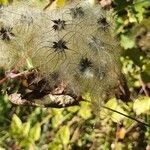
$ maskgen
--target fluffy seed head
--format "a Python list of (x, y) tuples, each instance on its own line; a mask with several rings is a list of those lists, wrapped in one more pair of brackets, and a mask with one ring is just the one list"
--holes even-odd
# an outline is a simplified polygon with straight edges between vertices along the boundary
[[(25, 3), (18, 5), (12, 5), (2, 9), (0, 20), (4, 25), (9, 25), (10, 29), (3, 26), (0, 30), (0, 36), (2, 45), (0, 47), (0, 53), (7, 58), (0, 62), (0, 65), (9, 67), (10, 63), (5, 63), (8, 59), (12, 60), (16, 58), (13, 64), (14, 66), (19, 60), (31, 58), (34, 67), (39, 69), (46, 79), (46, 81), (51, 88), (55, 88), (58, 84), (67, 83), (67, 89), (78, 95), (83, 95), (90, 92), (90, 96), (99, 100), (103, 99), (104, 95), (112, 94), (118, 82), (120, 74), (119, 58), (120, 54), (120, 49), (115, 38), (112, 35), (113, 24), (109, 21), (110, 19), (102, 10), (100, 6), (94, 7), (87, 6), (87, 3), (82, 2), (80, 3), (73, 3), (68, 5), (62, 9), (57, 9), (45, 12), (44, 12), (38, 8), (33, 8)], [(27, 65), (25, 60), (23, 65)]]

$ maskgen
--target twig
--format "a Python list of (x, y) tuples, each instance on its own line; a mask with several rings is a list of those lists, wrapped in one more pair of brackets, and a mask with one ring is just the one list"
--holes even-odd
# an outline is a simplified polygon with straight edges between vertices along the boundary
[(0, 85), (7, 81), (7, 79), (9, 78), (5, 77), (4, 78), (0, 80)]
[(126, 131), (126, 135), (127, 134), (130, 132), (140, 124), (137, 122), (135, 122), (131, 125), (130, 126)]
[(18, 73), (14, 73), (17, 71), (14, 69), (9, 72), (7, 73), (6, 74), (4, 78), (0, 80), (0, 85), (7, 81), (9, 78), (12, 79), (19, 78), (17, 77), (27, 76), (35, 72), (29, 71), (28, 70)]
[(30, 74), (34, 72), (30, 72), (27, 70), (22, 72), (16, 74), (16, 73), (11, 72), (7, 74), (6, 75), (7, 78), (12, 78), (10, 79), (18, 78), (18, 77), (30, 75)]
[(148, 127), (150, 127), (150, 124), (146, 123), (142, 120), (138, 118), (135, 118), (131, 116), (129, 116), (116, 110), (110, 108), (105, 106), (101, 106), (104, 108), (112, 111), (124, 116), (135, 121)]
[[(0, 80), (0, 85), (7, 81), (9, 77), (6, 75), (5, 76), (5, 77)], [(15, 69), (12, 70), (7, 74), (15, 72)]]
[(142, 88), (142, 89), (147, 97), (149, 97), (149, 94), (147, 90), (146, 89), (146, 85), (142, 79), (141, 74), (139, 78)]
[(44, 12), (49, 6), (50, 8), (51, 4), (56, 0), (49, 0), (49, 3), (43, 8)]

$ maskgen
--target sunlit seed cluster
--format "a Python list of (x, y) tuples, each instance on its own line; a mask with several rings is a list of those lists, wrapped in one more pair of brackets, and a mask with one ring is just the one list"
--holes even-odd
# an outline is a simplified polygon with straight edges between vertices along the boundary
[[(94, 100), (96, 98), (101, 99), (107, 93), (113, 94), (113, 88), (116, 87), (120, 72), (119, 58), (120, 52), (117, 40), (112, 35), (113, 23), (107, 19), (107, 14), (101, 10), (100, 6), (92, 7), (87, 3), (83, 3), (67, 5), (64, 9), (58, 9), (45, 12), (37, 8), (33, 8), (25, 3), (18, 5), (9, 6), (0, 10), (0, 32), (1, 46), (0, 53), (6, 54), (6, 59), (0, 61), (0, 66), (3, 66), (8, 59), (15, 58), (15, 63), (21, 60), (25, 60), (31, 58), (34, 67), (39, 69), (46, 78), (49, 85), (54, 88), (55, 87), (62, 82), (67, 82), (67, 88), (74, 93), (78, 95), (82, 95), (89, 93)], [(10, 60), (7, 64), (7, 68), (12, 67)], [(2, 51), (2, 47), (5, 47), (6, 53)], [(26, 60), (23, 65), (26, 65)]]

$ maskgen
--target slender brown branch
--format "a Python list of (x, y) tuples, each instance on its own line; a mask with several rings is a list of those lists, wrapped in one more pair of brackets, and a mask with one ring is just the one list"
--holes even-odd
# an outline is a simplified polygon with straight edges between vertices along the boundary
[(43, 8), (44, 12), (49, 6), (50, 8), (51, 4), (56, 0), (49, 0), (49, 3)]
[(6, 75), (7, 78), (11, 78), (12, 79), (17, 78), (22, 76), (26, 76), (32, 73), (33, 72), (30, 72), (28, 70), (21, 72), (16, 74), (16, 73), (11, 72)]
[(130, 133), (133, 129), (137, 127), (139, 124), (138, 122), (134, 122), (134, 123), (130, 125), (130, 127), (126, 130), (126, 134)]
[(35, 72), (29, 71), (28, 70), (18, 73), (14, 73), (17, 71), (13, 69), (14, 70), (9, 71), (11, 72), (6, 73), (6, 74), (4, 78), (0, 80), (0, 85), (7, 81), (9, 78), (12, 79), (18, 78), (19, 77), (31, 75), (31, 74)]
[(135, 121), (144, 125), (148, 127), (150, 127), (150, 124), (146, 123), (142, 120), (138, 118), (135, 118), (131, 116), (129, 116), (116, 110), (110, 108), (105, 106), (101, 106), (104, 108), (117, 113), (126, 117)]
[(5, 77), (4, 78), (0, 80), (0, 85), (7, 81), (7, 79), (9, 78)]
[(146, 88), (146, 85), (142, 79), (141, 74), (139, 78), (142, 88), (142, 89), (147, 97), (149, 97), (149, 94)]
[[(0, 80), (0, 85), (7, 81), (9, 77), (6, 75), (5, 76), (5, 77)], [(7, 74), (12, 73), (16, 70), (14, 69), (12, 70)]]

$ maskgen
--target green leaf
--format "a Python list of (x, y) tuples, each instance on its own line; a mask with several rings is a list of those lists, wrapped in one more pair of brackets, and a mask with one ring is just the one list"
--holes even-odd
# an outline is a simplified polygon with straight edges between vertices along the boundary
[(27, 64), (27, 68), (29, 69), (33, 69), (34, 68), (31, 58), (28, 57), (26, 60)]
[(137, 0), (137, 1), (134, 6), (136, 13), (136, 17), (137, 17), (139, 22), (141, 22), (142, 21), (144, 16), (143, 16), (145, 11), (145, 7), (146, 7), (150, 6), (150, 4), (149, 0), (143, 0), (145, 1), (141, 0)]
[(29, 133), (30, 127), (30, 121), (27, 122), (23, 124), (23, 128), (22, 135), (25, 137), (27, 137)]
[(135, 15), (132, 10), (133, 9), (128, 9), (127, 11), (127, 15), (129, 19), (129, 22), (132, 23), (136, 23), (137, 21), (137, 19)]
[[(126, 117), (116, 112), (115, 112), (113, 113), (112, 114), (111, 119), (113, 120), (111, 121), (118, 122), (125, 118)], [(127, 115), (127, 113), (118, 105), (116, 109), (116, 111), (117, 111), (123, 114)]]
[(107, 102), (105, 106), (113, 109), (117, 109), (116, 108), (118, 104), (117, 105), (117, 100), (114, 98), (111, 99)]
[(62, 144), (57, 143), (55, 142), (51, 142), (50, 144), (49, 142), (48, 149), (51, 150), (62, 150), (63, 149)]
[(11, 131), (14, 136), (17, 136), (21, 134), (22, 130), (23, 127), (22, 122), (19, 117), (15, 114), (14, 114), (12, 118), (11, 127)]
[(22, 128), (22, 122), (19, 117), (15, 114), (14, 114), (12, 118), (12, 126), (13, 124), (16, 129)]
[(87, 102), (81, 102), (80, 105), (81, 103), (81, 107), (78, 113), (82, 118), (87, 119), (91, 117), (92, 116), (91, 111), (91, 107), (89, 103)]
[(0, 0), (0, 4), (2, 5), (6, 5), (10, 2), (7, 0)]
[(67, 126), (63, 126), (59, 131), (59, 136), (63, 144), (66, 145), (69, 143), (70, 138), (70, 134), (69, 127)]
[(67, 110), (72, 113), (78, 112), (77, 111), (81, 108), (78, 106), (70, 106), (72, 107), (68, 107)]
[(145, 112), (150, 111), (150, 98), (148, 97), (141, 97), (137, 99), (136, 99), (133, 105), (133, 110), (137, 113), (135, 114), (140, 115), (142, 113), (147, 113)]
[(64, 118), (63, 114), (61, 113), (63, 112), (62, 109), (53, 109), (52, 113), (54, 114), (51, 114), (55, 117), (52, 117), (52, 124), (51, 122), (52, 128), (56, 128), (63, 122)]
[(137, 17), (139, 22), (141, 22), (143, 19), (143, 15), (145, 11), (145, 10), (142, 5), (137, 5), (136, 7), (135, 5), (135, 9), (137, 12), (136, 17)]
[(36, 123), (31, 129), (29, 135), (30, 133), (30, 138), (34, 141), (35, 141), (39, 140), (41, 132), (41, 128), (40, 123)]
[[(111, 110), (105, 109), (101, 110), (100, 115), (102, 118), (109, 117), (113, 120), (111, 121), (117, 122), (122, 121), (120, 120), (124, 119), (125, 116), (122, 115), (118, 113), (117, 112), (119, 112), (123, 114), (127, 115), (127, 112), (125, 111), (124, 110), (118, 103), (116, 99), (117, 98), (113, 98), (109, 100), (105, 105), (106, 107), (112, 109), (112, 112)], [(113, 111), (113, 110), (118, 111), (116, 112)]]
[(56, 6), (59, 7), (64, 7), (66, 0), (56, 0)]
[(133, 38), (129, 36), (125, 35), (122, 34), (121, 36), (121, 40), (120, 43), (121, 41), (121, 46), (125, 48), (123, 49), (130, 49), (134, 47), (135, 46), (135, 42)]

